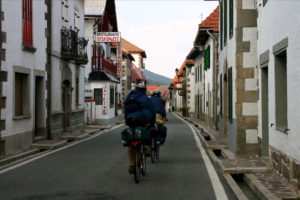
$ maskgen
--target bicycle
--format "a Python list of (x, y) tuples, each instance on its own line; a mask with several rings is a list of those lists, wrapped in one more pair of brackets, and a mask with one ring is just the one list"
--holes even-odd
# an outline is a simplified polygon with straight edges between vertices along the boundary
[(159, 153), (160, 145), (159, 132), (158, 132), (160, 127), (159, 127), (160, 125), (156, 123), (155, 126), (151, 140), (151, 162), (154, 163), (156, 159), (157, 161), (159, 158)]
[(144, 146), (142, 142), (140, 141), (133, 141), (129, 143), (132, 149), (131, 151), (132, 151), (133, 162), (134, 170), (133, 172), (135, 184), (140, 182), (140, 175), (141, 173), (143, 177), (144, 176), (146, 175), (146, 156), (144, 150)]

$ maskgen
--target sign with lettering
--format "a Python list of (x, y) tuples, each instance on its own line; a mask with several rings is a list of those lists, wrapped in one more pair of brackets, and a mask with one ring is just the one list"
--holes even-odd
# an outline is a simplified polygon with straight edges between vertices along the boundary
[(117, 44), (117, 77), (121, 78), (119, 77), (123, 76), (121, 75), (122, 65), (122, 52), (121, 43)]
[(103, 114), (107, 114), (107, 89), (105, 85), (103, 88), (102, 98), (103, 104)]
[(115, 42), (121, 42), (121, 33), (119, 32), (97, 32), (96, 35), (96, 42), (100, 43)]

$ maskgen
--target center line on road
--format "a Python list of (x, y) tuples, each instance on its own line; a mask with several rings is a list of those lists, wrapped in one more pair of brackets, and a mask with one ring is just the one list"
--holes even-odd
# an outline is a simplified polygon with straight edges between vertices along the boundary
[(215, 170), (213, 165), (210, 160), (207, 154), (202, 145), (198, 135), (193, 127), (187, 122), (178, 116), (176, 114), (175, 116), (181, 120), (186, 124), (189, 126), (193, 133), (194, 138), (196, 142), (196, 144), (198, 148), (199, 149), (205, 164), (209, 176), (211, 180), (212, 186), (214, 190), (215, 194), (217, 200), (228, 200), (228, 198), (225, 191), (223, 186)]
[(124, 125), (123, 124), (119, 124), (114, 127), (104, 131), (97, 133), (96, 134), (89, 137), (85, 139), (78, 141), (75, 142), (71, 144), (67, 144), (66, 146), (51, 151), (35, 157), (25, 161), (17, 164), (10, 167), (8, 167), (2, 170), (0, 170), (0, 174), (2, 174), (4, 173), (20, 167), (25, 165), (34, 161), (52, 154), (63, 150), (69, 148), (82, 142), (90, 140), (98, 136), (120, 127)]

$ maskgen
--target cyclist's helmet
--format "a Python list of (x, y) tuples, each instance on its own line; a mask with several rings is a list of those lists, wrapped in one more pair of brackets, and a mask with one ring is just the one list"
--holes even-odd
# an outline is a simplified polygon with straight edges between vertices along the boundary
[(161, 96), (161, 92), (158, 90), (154, 90), (152, 94), (154, 96), (159, 96), (160, 97)]
[(146, 89), (146, 85), (143, 83), (138, 83), (136, 86), (137, 89)]

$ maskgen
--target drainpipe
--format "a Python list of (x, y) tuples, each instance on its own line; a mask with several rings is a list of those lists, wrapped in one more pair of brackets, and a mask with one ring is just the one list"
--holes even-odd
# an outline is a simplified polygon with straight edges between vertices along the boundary
[(51, 62), (52, 42), (52, 0), (48, 0), (47, 3), (47, 49), (46, 47), (47, 53), (47, 65), (46, 63), (47, 80), (46, 84), (47, 90), (47, 116), (46, 120), (47, 134), (47, 139), (50, 140), (51, 138), (51, 93), (51, 66), (52, 62)]
[(217, 71), (218, 59), (217, 57), (218, 53), (218, 38), (209, 31), (211, 30), (206, 30), (207, 34), (212, 38), (214, 43), (213, 54), (213, 90), (212, 92), (213, 96), (213, 119), (214, 129), (216, 130), (218, 126), (217, 117), (217, 81), (218, 73), (217, 75), (218, 69)]

